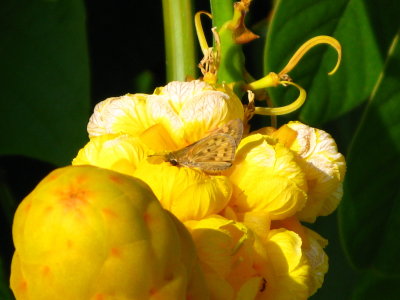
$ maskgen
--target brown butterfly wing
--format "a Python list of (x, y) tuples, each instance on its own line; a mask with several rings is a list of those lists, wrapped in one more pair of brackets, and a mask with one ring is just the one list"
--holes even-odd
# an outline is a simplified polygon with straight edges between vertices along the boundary
[(233, 137), (235, 141), (236, 145), (238, 145), (242, 137), (243, 133), (243, 121), (239, 119), (234, 119), (216, 129), (212, 132), (212, 134), (221, 133), (229, 135)]
[(214, 134), (195, 143), (188, 153), (189, 157), (194, 161), (199, 162), (224, 161), (232, 161), (235, 155), (236, 145), (234, 138), (232, 136), (225, 134)]
[(175, 165), (183, 165), (189, 167), (199, 168), (207, 172), (218, 172), (226, 169), (230, 167), (234, 159), (237, 146), (241, 139), (243, 132), (243, 122), (239, 119), (235, 119), (220, 127), (215, 130), (208, 136), (182, 149), (169, 153), (166, 157), (168, 161)]
[(229, 168), (232, 164), (235, 154), (236, 144), (234, 138), (226, 134), (214, 134), (197, 142), (191, 146), (183, 160), (179, 161), (180, 164), (191, 167), (196, 167), (209, 172), (217, 172)]

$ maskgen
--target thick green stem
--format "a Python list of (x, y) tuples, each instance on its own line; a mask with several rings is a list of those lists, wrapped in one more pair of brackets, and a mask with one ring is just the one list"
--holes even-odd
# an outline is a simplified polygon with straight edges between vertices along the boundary
[(241, 45), (236, 44), (233, 38), (233, 33), (231, 29), (227, 28), (226, 24), (233, 18), (234, 10), (234, 1), (230, 0), (210, 0), (213, 19), (213, 26), (216, 26), (221, 39), (221, 58), (218, 75), (218, 82), (222, 83), (223, 82), (238, 82), (243, 80), (244, 64), (244, 58)]
[(194, 25), (194, 15), (192, 9), (192, 4), (190, 0), (162, 0), (163, 6), (164, 27), (166, 54), (167, 82), (175, 80), (185, 80), (188, 76), (196, 78), (197, 76), (197, 61), (195, 52)]

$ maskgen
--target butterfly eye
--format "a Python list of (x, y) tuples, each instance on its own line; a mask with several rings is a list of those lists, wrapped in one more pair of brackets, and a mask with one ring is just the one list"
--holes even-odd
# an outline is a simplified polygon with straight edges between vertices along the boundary
[(170, 159), (169, 162), (170, 162), (172, 166), (177, 166), (179, 164), (177, 160), (175, 159)]

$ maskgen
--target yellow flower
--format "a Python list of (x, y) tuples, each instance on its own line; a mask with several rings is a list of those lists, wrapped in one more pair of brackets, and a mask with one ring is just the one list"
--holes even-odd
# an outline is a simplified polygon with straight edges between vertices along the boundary
[(235, 94), (226, 86), (214, 86), (199, 80), (188, 82), (172, 82), (165, 86), (157, 89), (153, 95), (127, 95), (116, 98), (110, 98), (98, 104), (90, 120), (88, 128), (91, 138), (88, 144), (81, 150), (73, 161), (74, 165), (89, 164), (106, 168), (140, 178), (150, 185), (164, 207), (172, 212), (182, 220), (195, 219), (200, 219), (219, 212), (225, 207), (231, 196), (232, 190), (231, 184), (226, 176), (211, 176), (197, 170), (179, 166), (172, 166), (169, 162), (163, 163), (149, 155), (178, 149), (194, 142), (209, 134), (213, 130), (232, 119), (243, 119), (243, 106)]
[(269, 214), (271, 219), (284, 219), (294, 214), (303, 208), (306, 200), (307, 184), (302, 170), (296, 161), (292, 152), (284, 146), (268, 136), (259, 134), (252, 134), (243, 139), (240, 144), (237, 151), (234, 166), (226, 172), (233, 184), (233, 196), (229, 205), (238, 213), (253, 211), (265, 212)]
[(64, 299), (84, 300), (91, 299), (204, 299), (208, 297), (204, 279), (198, 265), (194, 247), (189, 234), (181, 223), (160, 206), (149, 187), (140, 180), (111, 171), (89, 166), (74, 167), (70, 166), (52, 172), (23, 200), (16, 212), (13, 227), (13, 236), (16, 250), (13, 259), (11, 271), (11, 287), (17, 299), (47, 300)]
[[(302, 105), (306, 98), (305, 90), (288, 79), (288, 72), (295, 66), (306, 50), (320, 43), (327, 43), (334, 46), (341, 58), (340, 45), (332, 38), (323, 36), (313, 39), (298, 51), (285, 68), (277, 74), (272, 72), (262, 79), (244, 86), (250, 89), (256, 89), (280, 85), (292, 85), (300, 91), (297, 100), (287, 106), (275, 108), (262, 108), (253, 106), (254, 95), (249, 91), (249, 104), (245, 110), (240, 101), (230, 88), (234, 85), (216, 84), (219, 59), (219, 36), (214, 32), (216, 43), (216, 52), (206, 45), (201, 46), (206, 58), (201, 63), (205, 81), (171, 82), (163, 87), (157, 88), (152, 95), (137, 94), (108, 99), (97, 105), (88, 125), (90, 141), (79, 153), (72, 163), (97, 165), (137, 177), (149, 184), (164, 208), (171, 212), (187, 226), (194, 240), (212, 299), (306, 299), (320, 287), (327, 269), (327, 257), (323, 250), (325, 243), (323, 239), (301, 225), (298, 219), (313, 221), (319, 215), (327, 214), (337, 206), (344, 173), (344, 160), (331, 141), (307, 149), (315, 141), (326, 140), (323, 133), (313, 129), (308, 131), (298, 123), (292, 122), (278, 129), (266, 128), (252, 133), (240, 142), (232, 167), (218, 174), (206, 174), (199, 169), (191, 168), (166, 161), (168, 152), (177, 150), (199, 141), (230, 120), (239, 119), (247, 123), (253, 114), (279, 115), (289, 113)], [(328, 179), (320, 177), (326, 171)]]
[(156, 130), (161, 127), (171, 137), (175, 144), (172, 148), (168, 148), (163, 150), (175, 150), (197, 141), (222, 124), (234, 119), (243, 119), (243, 107), (238, 97), (225, 85), (215, 87), (200, 80), (194, 80), (189, 82), (181, 82), (177, 81), (171, 82), (165, 86), (157, 88), (153, 95), (139, 94), (128, 94), (124, 96), (109, 98), (97, 104), (88, 124), (89, 137), (111, 134), (128, 134), (139, 138), (145, 131), (155, 126)]
[[(300, 226), (304, 236), (300, 235), (294, 231), (284, 228), (271, 229), (268, 220), (258, 215), (246, 213), (243, 218), (245, 222), (237, 222), (218, 216), (213, 216), (197, 221), (188, 221), (184, 223), (190, 231), (195, 244), (212, 299), (244, 299), (248, 300), (255, 299), (301, 300), (306, 299), (314, 293), (321, 285), (327, 269), (327, 257), (322, 248), (325, 244), (324, 240), (312, 231)], [(265, 234), (258, 235), (262, 227), (264, 227)], [(282, 225), (280, 221), (274, 221), (274, 226)], [(253, 232), (254, 227), (258, 233)]]
[[(299, 122), (289, 122), (286, 126), (297, 134), (296, 138), (288, 143), (288, 147), (297, 154), (297, 160), (304, 172), (306, 176), (308, 187), (308, 197), (307, 202), (303, 209), (297, 214), (302, 221), (314, 222), (316, 217), (329, 215), (336, 209), (342, 197), (343, 192), (342, 188), (346, 167), (345, 161), (343, 155), (338, 152), (336, 143), (332, 137), (325, 131), (310, 127)], [(279, 139), (285, 139), (286, 136), (281, 129), (274, 134)]]

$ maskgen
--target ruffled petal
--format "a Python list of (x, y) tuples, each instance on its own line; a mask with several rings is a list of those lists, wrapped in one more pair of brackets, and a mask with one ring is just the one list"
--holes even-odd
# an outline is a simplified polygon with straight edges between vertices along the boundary
[(325, 248), (327, 244), (327, 240), (323, 238), (315, 232), (307, 228), (305, 228), (309, 243), (309, 247), (303, 247), (304, 253), (308, 260), (308, 264), (310, 265), (310, 296), (314, 294), (322, 285), (324, 280), (324, 277), (328, 270), (328, 257), (323, 248)]
[(147, 109), (149, 113), (155, 121), (162, 124), (173, 138), (178, 146), (182, 147), (192, 143), (204, 137), (219, 126), (233, 119), (243, 119), (243, 107), (237, 96), (226, 87), (218, 90), (202, 81), (196, 80), (188, 82), (179, 82), (175, 81), (170, 83), (164, 87), (157, 89), (155, 94), (151, 95), (147, 98)]
[(235, 119), (243, 119), (243, 107), (239, 99), (234, 94), (230, 95), (227, 93), (220, 91), (206, 91), (198, 96), (193, 98), (185, 103), (180, 113), (181, 118), (185, 125), (185, 140), (192, 143), (202, 138), (220, 125), (226, 123), (230, 120)]
[(170, 103), (172, 108), (176, 111), (180, 111), (183, 105), (188, 101), (194, 97), (198, 96), (203, 92), (207, 90), (213, 90), (212, 86), (205, 82), (200, 80), (194, 80), (186, 82), (176, 81), (169, 82), (166, 86), (157, 88), (153, 94), (156, 95), (166, 96)]
[(232, 200), (229, 205), (235, 210), (241, 213), (251, 211), (263, 211), (270, 214), (271, 219), (283, 219), (294, 214), (298, 211), (303, 208), (306, 198), (307, 187), (304, 175), (301, 169), (296, 162), (291, 151), (282, 145), (273, 141), (270, 137), (259, 134), (254, 134), (247, 137), (242, 140), (237, 151), (234, 165), (227, 173), (234, 186)]
[(159, 164), (155, 164), (144, 161), (136, 169), (134, 176), (140, 178), (150, 186), (165, 209), (169, 210), (182, 221), (193, 219), (197, 220), (219, 212), (223, 209), (231, 197), (232, 189), (231, 185), (227, 177), (223, 176), (210, 176), (200, 171), (185, 167), (177, 167), (165, 162)]
[(309, 279), (310, 267), (307, 260), (302, 251), (302, 239), (295, 233), (285, 229), (275, 229), (270, 232), (268, 240), (261, 243), (256, 248), (261, 259), (258, 263), (266, 281), (265, 285), (265, 289), (261, 294), (258, 299), (276, 300), (304, 300), (308, 298), (309, 294)]
[[(197, 251), (205, 276), (208, 280), (212, 300), (216, 294), (216, 299), (222, 299), (218, 287), (212, 284), (212, 280), (216, 280), (224, 286), (229, 285), (236, 296), (242, 289), (242, 294), (247, 292), (248, 296), (251, 292), (255, 294), (258, 292), (251, 289), (254, 285), (247, 286), (248, 281), (252, 278), (257, 277), (256, 271), (253, 267), (252, 253), (253, 236), (250, 230), (246, 226), (239, 222), (228, 220), (220, 216), (212, 216), (199, 221), (189, 221), (184, 223), (191, 233), (196, 246)], [(225, 287), (227, 291), (231, 290)]]
[(314, 222), (316, 217), (328, 215), (336, 209), (342, 197), (343, 192), (342, 188), (346, 167), (344, 156), (338, 152), (337, 146), (333, 138), (325, 131), (310, 127), (299, 122), (289, 122), (287, 126), (297, 132), (297, 137), (289, 148), (297, 154), (299, 164), (305, 172), (308, 185), (308, 200), (304, 208), (298, 215), (301, 220), (309, 222)]
[(106, 134), (129, 134), (134, 136), (138, 135), (151, 126), (155, 124), (147, 112), (146, 104), (148, 95), (142, 94), (129, 94), (122, 96), (109, 98), (97, 104), (87, 126), (89, 137), (98, 136)]
[(149, 150), (138, 138), (126, 135), (104, 135), (97, 137), (93, 137), (78, 153), (77, 157), (72, 161), (72, 165), (91, 165), (100, 167), (115, 171), (132, 176), (136, 168), (140, 161), (147, 157)]

